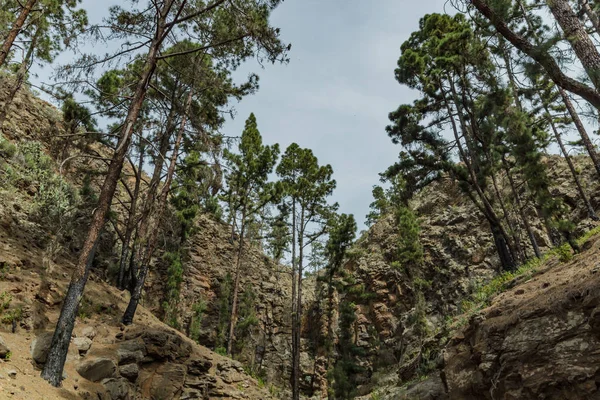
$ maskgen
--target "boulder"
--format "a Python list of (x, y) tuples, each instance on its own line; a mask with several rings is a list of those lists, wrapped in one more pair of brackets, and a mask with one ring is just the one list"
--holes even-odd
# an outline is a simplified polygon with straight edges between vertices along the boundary
[(126, 379), (118, 378), (109, 378), (103, 380), (102, 383), (106, 389), (108, 397), (108, 400), (131, 400), (135, 397), (132, 394), (131, 386)]
[(10, 350), (4, 339), (0, 336), (0, 358), (4, 359), (10, 352)]
[(96, 336), (97, 335), (97, 331), (95, 327), (91, 326), (87, 326), (82, 329), (80, 336), (83, 337), (93, 340)]
[(137, 364), (133, 363), (131, 364), (124, 365), (119, 367), (119, 371), (120, 375), (127, 379), (131, 382), (135, 382), (139, 374), (139, 367)]
[(114, 377), (116, 373), (116, 366), (114, 362), (110, 359), (106, 358), (97, 358), (86, 361), (77, 367), (77, 372), (84, 378), (94, 382), (98, 382), (104, 379)]
[(78, 351), (80, 355), (85, 355), (90, 348), (91, 348), (92, 342), (93, 341), (86, 337), (78, 337), (73, 339), (73, 343), (77, 348)]
[(31, 355), (33, 360), (39, 365), (44, 364), (46, 361), (48, 353), (50, 348), (53, 335), (53, 332), (45, 332), (35, 337), (30, 346)]
[(159, 399), (171, 399), (176, 398), (176, 394), (182, 391), (186, 377), (186, 368), (183, 364), (163, 363), (155, 370), (151, 371), (145, 371), (144, 375), (140, 376), (140, 386), (142, 390), (142, 398)]

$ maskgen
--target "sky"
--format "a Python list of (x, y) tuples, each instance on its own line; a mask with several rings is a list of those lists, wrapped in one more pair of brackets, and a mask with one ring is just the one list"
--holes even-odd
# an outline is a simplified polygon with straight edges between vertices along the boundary
[[(289, 64), (267, 65), (263, 68), (253, 60), (242, 66), (235, 76), (242, 79), (252, 71), (260, 75), (260, 88), (257, 94), (245, 98), (235, 106), (237, 112), (235, 118), (227, 121), (223, 128), (223, 135), (240, 136), (245, 120), (251, 112), (255, 113), (264, 142), (268, 144), (279, 143), (282, 151), (294, 141), (303, 147), (312, 149), (321, 164), (331, 164), (338, 186), (330, 200), (340, 203), (340, 212), (354, 214), (361, 230), (372, 199), (372, 186), (379, 183), (378, 174), (394, 163), (400, 150), (386, 135), (387, 115), (401, 104), (411, 102), (415, 96), (410, 90), (399, 85), (394, 78), (394, 69), (400, 53), (400, 46), (418, 26), (419, 19), (427, 13), (453, 11), (447, 0), (379, 0), (375, 1), (355, 0), (286, 0), (272, 13), (272, 25), (280, 28), (283, 41), (292, 44)], [(91, 24), (100, 22), (111, 4), (120, 3), (116, 1), (83, 0), (83, 7), (87, 9)], [(51, 71), (48, 67), (39, 72), (38, 82), (49, 82)], [(64, 55), (57, 62), (64, 61)], [(94, 51), (90, 48), (81, 51)]]

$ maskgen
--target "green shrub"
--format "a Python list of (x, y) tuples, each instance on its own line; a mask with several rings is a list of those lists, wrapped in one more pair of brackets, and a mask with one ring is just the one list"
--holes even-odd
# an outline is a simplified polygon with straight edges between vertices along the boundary
[(572, 254), (571, 247), (567, 244), (563, 244), (555, 249), (555, 252), (561, 262), (567, 262), (571, 260), (573, 256)]
[(207, 307), (207, 305), (201, 297), (193, 304), (192, 309), (192, 320), (190, 326), (190, 338), (199, 344), (199, 339), (201, 326), (203, 315)]
[(11, 142), (1, 137), (0, 138), (0, 157), (8, 159), (14, 157), (14, 156), (17, 152), (17, 147)]

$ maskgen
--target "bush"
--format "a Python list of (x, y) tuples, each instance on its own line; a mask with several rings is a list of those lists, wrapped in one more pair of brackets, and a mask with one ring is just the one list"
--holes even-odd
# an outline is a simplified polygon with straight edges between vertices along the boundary
[(207, 306), (203, 299), (201, 298), (195, 302), (192, 307), (192, 320), (190, 326), (190, 338), (199, 344), (199, 339), (201, 326), (203, 315), (207, 307)]

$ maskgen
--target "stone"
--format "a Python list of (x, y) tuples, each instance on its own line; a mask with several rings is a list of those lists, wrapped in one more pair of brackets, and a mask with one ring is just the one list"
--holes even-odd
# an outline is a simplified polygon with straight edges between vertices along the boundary
[(17, 373), (17, 371), (13, 369), (11, 369), (6, 371), (8, 376), (13, 379), (16, 379)]
[(124, 365), (119, 367), (119, 371), (120, 375), (127, 379), (131, 382), (135, 382), (139, 374), (139, 367), (137, 364), (133, 363), (134, 364), (130, 364)]
[(76, 346), (78, 351), (80, 355), (85, 355), (92, 345), (92, 340), (86, 337), (78, 337), (73, 339), (73, 344)]
[(140, 339), (133, 339), (121, 343), (117, 351), (118, 363), (120, 365), (130, 364), (133, 363), (137, 363), (144, 359), (146, 352), (146, 347), (144, 342)]
[(107, 400), (128, 400), (133, 399), (132, 390), (131, 386), (127, 380), (120, 378), (110, 378), (102, 380), (101, 382), (106, 389), (108, 396), (109, 396)]
[(39, 365), (44, 364), (46, 361), (48, 353), (50, 348), (53, 335), (53, 332), (44, 332), (33, 339), (30, 346), (31, 355), (33, 360)]
[(84, 378), (89, 380), (93, 382), (98, 382), (102, 380), (107, 378), (114, 377), (116, 373), (116, 366), (114, 362), (110, 359), (106, 358), (96, 358), (87, 361), (81, 364), (77, 368), (77, 372)]
[(4, 359), (10, 353), (10, 349), (1, 335), (0, 337), (0, 358)]
[(87, 326), (82, 329), (80, 336), (93, 340), (97, 335), (97, 331), (95, 327), (91, 326)]
[(181, 358), (185, 358), (189, 356), (192, 350), (191, 344), (187, 342), (180, 336), (164, 330), (154, 329), (150, 329), (145, 331), (141, 337), (146, 346), (146, 356), (155, 360), (168, 360), (172, 361)]
[(167, 363), (163, 363), (155, 370), (140, 376), (140, 384), (142, 388), (142, 394), (143, 398), (160, 399), (171, 399), (176, 398), (176, 394), (182, 391), (186, 377), (186, 368), (183, 364)]

